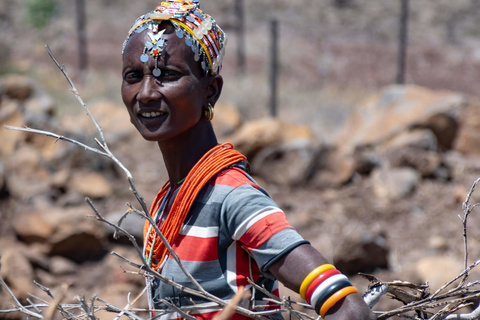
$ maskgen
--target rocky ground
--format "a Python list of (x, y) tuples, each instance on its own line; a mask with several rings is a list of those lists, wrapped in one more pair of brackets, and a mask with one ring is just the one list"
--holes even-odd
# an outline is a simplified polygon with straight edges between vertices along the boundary
[[(219, 105), (214, 124), (222, 139), (231, 141), (249, 157), (253, 174), (285, 211), (296, 229), (344, 272), (352, 276), (357, 286), (364, 290), (369, 283), (357, 273), (370, 273), (385, 281), (402, 280), (420, 284), (427, 281), (434, 291), (464, 269), (463, 226), (461, 221), (462, 205), (472, 184), (480, 175), (480, 166), (475, 158), (479, 151), (478, 103), (475, 97), (448, 91), (436, 91), (414, 86), (391, 86), (366, 101), (340, 131), (336, 144), (320, 143), (309, 128), (270, 118), (242, 122), (238, 111), (228, 106)], [(40, 296), (44, 295), (33, 283), (33, 279), (58, 294), (62, 284), (70, 285), (64, 301), (74, 301), (77, 295), (88, 300), (95, 295), (118, 307), (126, 304), (128, 293), (137, 294), (143, 286), (142, 276), (126, 274), (122, 268), (136, 270), (109, 253), (113, 251), (134, 261), (139, 261), (133, 246), (125, 237), (113, 240), (113, 229), (91, 217), (95, 213), (83, 200), (89, 196), (102, 216), (116, 223), (127, 210), (127, 201), (139, 207), (130, 191), (124, 173), (109, 160), (74, 145), (38, 134), (3, 130), (1, 196), (1, 275), (17, 296), (25, 301), (27, 292)], [(87, 115), (55, 116), (52, 100), (28, 77), (10, 76), (2, 78), (1, 125), (28, 126), (56, 132), (92, 146), (97, 135)], [(122, 108), (104, 102), (92, 105), (90, 109), (103, 129), (113, 152), (131, 171), (140, 191), (148, 204), (166, 177), (156, 147), (139, 139)], [(474, 210), (468, 221), (469, 264), (479, 258), (478, 242), (480, 235), (475, 226), (480, 218)], [(122, 223), (137, 239), (141, 239), (142, 221), (131, 216)], [(11, 301), (2, 290), (2, 308), (8, 308)], [(378, 308), (390, 308), (395, 304), (386, 298)], [(282, 294), (297, 297), (295, 293), (282, 288)], [(480, 198), (473, 192), (472, 204)], [(474, 270), (472, 280), (480, 277)], [(137, 306), (146, 305), (143, 298)], [(98, 314), (103, 320), (110, 316)]]
[[(356, 285), (364, 291), (368, 282), (355, 274), (366, 271), (385, 281), (400, 280), (421, 283), (428, 281), (433, 291), (464, 269), (462, 205), (474, 181), (480, 177), (479, 115), (476, 94), (478, 55), (475, 2), (424, 1), (412, 3), (411, 45), (406, 83), (422, 86), (388, 86), (394, 74), (396, 22), (395, 15), (397, 8), (390, 0), (367, 5), (361, 1), (350, 1), (345, 9), (332, 9), (333, 1), (319, 1), (315, 7), (296, 7), (285, 1), (274, 11), (267, 0), (255, 7), (248, 6), (249, 38), (247, 71), (242, 77), (237, 74), (234, 55), (228, 56), (224, 72), (226, 83), (222, 100), (217, 107), (214, 124), (222, 141), (231, 141), (250, 158), (253, 174), (284, 210), (297, 230), (345, 272), (351, 274)], [(69, 284), (64, 302), (78, 301), (77, 296), (90, 300), (95, 295), (117, 306), (125, 307), (129, 292), (132, 296), (142, 291), (142, 277), (124, 273), (121, 267), (135, 270), (108, 253), (113, 251), (138, 262), (131, 244), (124, 238), (113, 240), (111, 228), (89, 217), (93, 212), (83, 199), (90, 197), (101, 214), (117, 222), (127, 209), (126, 201), (138, 206), (122, 171), (108, 160), (76, 146), (44, 136), (4, 130), (2, 125), (27, 126), (56, 132), (93, 146), (96, 131), (71, 95), (61, 75), (53, 68), (42, 46), (47, 41), (73, 74), (91, 111), (104, 130), (111, 149), (131, 171), (138, 189), (149, 204), (166, 178), (156, 146), (141, 140), (131, 126), (118, 98), (118, 78), (119, 62), (112, 54), (122, 41), (127, 17), (131, 20), (152, 6), (145, 4), (145, 8), (120, 1), (115, 4), (105, 0), (89, 8), (91, 71), (81, 76), (75, 69), (74, 31), (69, 22), (74, 10), (71, 5), (64, 5), (52, 28), (42, 31), (32, 30), (12, 17), (22, 14), (18, 1), (4, 1), (0, 7), (3, 28), (0, 54), (4, 57), (1, 67), (0, 96), (0, 232), (1, 276), (25, 303), (28, 291), (48, 301), (47, 295), (33, 285), (33, 279), (48, 287), (59, 297), (63, 283)], [(272, 14), (282, 20), (282, 74), (279, 119), (268, 119), (264, 107), (268, 102), (268, 92), (265, 88), (267, 28), (263, 23)], [(480, 217), (474, 209), (468, 220), (469, 263), (480, 258), (478, 225)], [(231, 31), (234, 14), (228, 2), (211, 7)], [(141, 240), (141, 221), (132, 217), (123, 222), (137, 238)], [(9, 308), (12, 300), (0, 290), (0, 309)], [(392, 308), (399, 302), (386, 299), (377, 306), (381, 310)], [(322, 25), (317, 29), (303, 22), (316, 20)], [(473, 193), (471, 203), (480, 202), (478, 191)], [(103, 319), (113, 319), (112, 314), (97, 314)], [(282, 288), (282, 294), (298, 297)], [(142, 297), (137, 306), (146, 305)], [(0, 318), (19, 316), (0, 314)], [(235, 50), (235, 35), (230, 43)], [(474, 271), (471, 280), (480, 278)]]

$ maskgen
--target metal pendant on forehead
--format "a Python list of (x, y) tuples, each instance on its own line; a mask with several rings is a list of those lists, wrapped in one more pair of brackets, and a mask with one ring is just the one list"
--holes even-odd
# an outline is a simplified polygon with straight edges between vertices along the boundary
[(161, 69), (157, 67), (153, 69), (152, 73), (154, 77), (159, 77), (161, 74)]
[(144, 53), (143, 53), (140, 58), (141, 62), (145, 63), (148, 62), (149, 57), (148, 54)]

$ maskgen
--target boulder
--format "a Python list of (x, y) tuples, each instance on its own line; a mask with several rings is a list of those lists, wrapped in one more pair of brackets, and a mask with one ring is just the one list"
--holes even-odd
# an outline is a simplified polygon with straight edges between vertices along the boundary
[(317, 158), (315, 164), (315, 171), (311, 180), (312, 185), (318, 188), (339, 187), (350, 181), (355, 172), (356, 166), (356, 162), (354, 158), (343, 155), (337, 147), (325, 146), (317, 153)]
[(373, 171), (372, 176), (373, 192), (379, 199), (387, 203), (404, 198), (413, 192), (420, 180), (419, 174), (414, 170), (410, 168), (397, 168), (381, 167)]
[(74, 191), (86, 197), (89, 197), (95, 199), (105, 198), (112, 195), (113, 191), (113, 188), (110, 182), (102, 175), (98, 173), (92, 172), (88, 172), (77, 171), (73, 172), (67, 185), (67, 189)]
[(23, 115), (21, 111), (17, 108), (17, 103), (10, 101), (8, 102), (3, 102), (0, 105), (0, 130), (2, 138), (2, 142), (0, 145), (0, 156), (5, 157), (13, 153), (16, 148), (18, 147), (19, 143), (25, 139), (25, 133), (17, 131), (11, 130), (7, 130), (4, 126), (20, 127), (25, 124), (25, 120)]
[(319, 152), (317, 147), (300, 142), (286, 145), (271, 146), (263, 149), (256, 155), (251, 163), (251, 172), (261, 177), (266, 181), (281, 185), (296, 185), (303, 184), (311, 179), (316, 165), (317, 157)]
[(225, 104), (217, 104), (214, 109), (214, 117), (212, 121), (213, 128), (218, 136), (222, 137), (230, 135), (241, 126), (242, 119), (241, 115), (237, 108), (231, 105)]
[(454, 144), (454, 149), (464, 154), (475, 155), (480, 155), (480, 102), (476, 99), (472, 99), (467, 109), (463, 115), (461, 121), (461, 127), (460, 125), (458, 136)]
[[(19, 212), (15, 218), (14, 227), (17, 237), (32, 248), (36, 244), (40, 245), (42, 249), (42, 254), (50, 256), (58, 256), (69, 259), (76, 262), (81, 262), (94, 259), (98, 259), (104, 255), (106, 248), (106, 234), (104, 224), (86, 215), (93, 215), (88, 206), (84, 205), (76, 208), (48, 208), (38, 209), (34, 211), (27, 211)], [(47, 266), (40, 262), (43, 268), (52, 269), (59, 274), (68, 268), (60, 262), (52, 260)]]
[(423, 150), (438, 151), (438, 147), (437, 138), (433, 131), (429, 129), (414, 129), (412, 130), (408, 130), (401, 132), (392, 139), (387, 142), (379, 147), (382, 151), (386, 151), (395, 150), (406, 148), (413, 148)]
[(11, 195), (19, 199), (27, 200), (39, 195), (46, 194), (49, 192), (50, 179), (51, 177), (50, 173), (42, 164), (41, 158), (36, 149), (28, 145), (24, 145), (9, 157), (5, 163), (6, 168), (8, 173), (7, 176), (9, 191)]
[(71, 275), (75, 274), (78, 270), (78, 265), (70, 260), (60, 256), (55, 256), (50, 258), (49, 262), (49, 270), (52, 275)]
[[(137, 243), (141, 246), (143, 246), (143, 228), (145, 220), (136, 214), (134, 213), (130, 213), (122, 219), (125, 212), (121, 211), (115, 211), (117, 212), (112, 212), (106, 215), (106, 218), (111, 222), (117, 224), (123, 219), (120, 226), (128, 232), (135, 237)], [(124, 234), (119, 232), (118, 234), (119, 238), (114, 241), (121, 243), (125, 243), (131, 245), (130, 241)], [(113, 239), (113, 235), (116, 230), (112, 227), (105, 224), (106, 231), (110, 239)]]
[(423, 177), (435, 177), (448, 178), (448, 176), (443, 176), (445, 171), (441, 170), (442, 163), (442, 159), (440, 154), (436, 152), (427, 150), (423, 150), (415, 148), (402, 148), (389, 152), (386, 157), (392, 167), (406, 167), (414, 169), (417, 172)]
[(28, 293), (33, 291), (33, 269), (30, 263), (23, 253), (23, 251), (19, 249), (18, 245), (12, 243), (9, 245), (5, 244), (2, 250), (0, 260), (0, 277), (5, 281), (17, 298), (24, 299), (28, 297)]
[(25, 125), (30, 126), (28, 127), (49, 131), (55, 131), (57, 125), (54, 117), (55, 111), (55, 105), (51, 97), (39, 89), (34, 94), (34, 96), (25, 101), (23, 105), (24, 107)]
[(19, 212), (15, 215), (14, 222), (13, 226), (16, 234), (19, 239), (28, 244), (39, 242), (43, 243), (47, 242), (49, 237), (54, 233), (55, 229), (55, 225), (51, 224), (46, 217), (50, 212), (43, 212), (39, 210), (33, 211), (28, 210), (28, 211)]
[(448, 282), (452, 280), (462, 272), (464, 268), (464, 263), (462, 258), (443, 255), (435, 255), (433, 256), (428, 256), (423, 258), (417, 262), (415, 268), (419, 276), (424, 283), (428, 280), (432, 293)]
[(263, 118), (244, 123), (239, 129), (228, 138), (231, 143), (251, 161), (263, 149), (274, 146), (295, 144), (302, 143), (310, 145), (316, 145), (316, 140), (313, 133), (309, 127), (290, 124), (275, 118)]
[[(99, 101), (89, 105), (89, 109), (93, 116), (104, 132), (105, 138), (111, 146), (119, 142), (127, 139), (133, 135), (138, 134), (134, 126), (131, 124), (128, 112), (124, 106), (107, 101)], [(83, 112), (82, 124), (82, 128), (89, 128), (88, 131), (83, 132), (92, 132), (96, 138), (98, 135), (95, 126), (87, 115)]]
[(18, 75), (8, 75), (0, 78), (0, 86), (3, 90), (2, 95), (7, 97), (13, 100), (24, 101), (31, 97), (35, 90), (34, 82), (29, 78), (24, 76)]
[(98, 259), (104, 256), (107, 246), (105, 229), (102, 223), (89, 216), (94, 214), (88, 206), (84, 205), (83, 206), (68, 208), (51, 208), (43, 211), (44, 219), (51, 225), (54, 230), (48, 240), (49, 247), (48, 256), (61, 256), (76, 262), (83, 262)]
[(333, 261), (336, 267), (343, 273), (350, 275), (354, 275), (360, 272), (365, 273), (370, 273), (378, 269), (384, 269), (388, 268), (388, 261), (389, 249), (385, 235), (381, 232), (373, 232), (364, 228), (353, 230), (349, 235), (344, 238), (336, 249), (333, 257)]
[(227, 139), (234, 145), (236, 149), (243, 153), (251, 164), (251, 169), (253, 174), (262, 178), (267, 181), (286, 185), (302, 183), (309, 179), (313, 174), (313, 170), (316, 166), (318, 151), (318, 144), (313, 133), (308, 127), (290, 124), (278, 119), (270, 118), (265, 118), (245, 123), (233, 134)]
[(461, 115), (469, 99), (465, 95), (448, 91), (436, 91), (416, 86), (406, 85), (393, 85), (385, 88), (379, 93), (372, 96), (357, 108), (338, 135), (335, 144), (343, 146), (347, 153), (352, 153), (355, 148), (371, 145), (378, 145), (395, 137), (399, 134), (413, 128), (428, 128), (434, 133), (439, 144), (448, 149), (456, 138)]

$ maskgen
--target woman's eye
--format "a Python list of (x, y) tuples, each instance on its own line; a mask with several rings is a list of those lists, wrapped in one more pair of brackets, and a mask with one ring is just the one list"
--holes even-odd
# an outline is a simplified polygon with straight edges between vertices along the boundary
[(133, 83), (134, 82), (140, 81), (142, 77), (140, 73), (136, 72), (127, 72), (124, 77), (125, 81)]
[(161, 74), (160, 76), (161, 78), (174, 79), (179, 77), (179, 73), (177, 71), (170, 69), (163, 69), (162, 71), (161, 69)]

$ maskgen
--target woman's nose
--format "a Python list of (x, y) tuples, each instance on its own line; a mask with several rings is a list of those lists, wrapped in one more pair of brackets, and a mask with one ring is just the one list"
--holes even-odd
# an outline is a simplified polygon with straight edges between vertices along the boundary
[(146, 103), (157, 100), (159, 99), (161, 95), (158, 89), (159, 89), (158, 84), (157, 86), (156, 79), (152, 76), (145, 76), (142, 80), (141, 84), (140, 89), (137, 95), (137, 100), (143, 103)]

